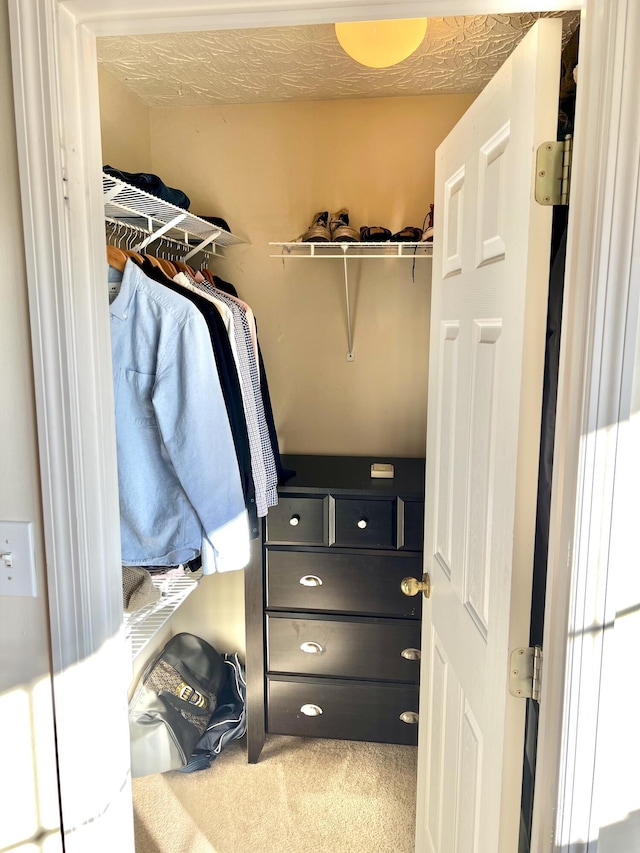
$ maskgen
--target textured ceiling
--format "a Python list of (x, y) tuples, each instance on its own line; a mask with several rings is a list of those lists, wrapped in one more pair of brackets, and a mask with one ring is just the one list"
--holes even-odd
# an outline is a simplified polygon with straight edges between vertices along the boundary
[(340, 48), (332, 25), (321, 25), (102, 38), (98, 40), (98, 62), (150, 106), (188, 106), (229, 103), (245, 103), (418, 95), (433, 93), (477, 93), (488, 82), (538, 17), (562, 16), (565, 41), (578, 25), (578, 13), (532, 13), (513, 15), (488, 15), (430, 19), (424, 42), (410, 58), (389, 69), (367, 69), (352, 60)]

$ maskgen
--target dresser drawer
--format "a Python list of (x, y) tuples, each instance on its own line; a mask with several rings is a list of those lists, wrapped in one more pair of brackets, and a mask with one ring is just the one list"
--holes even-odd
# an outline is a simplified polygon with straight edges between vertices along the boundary
[(270, 672), (399, 682), (418, 683), (420, 666), (418, 650), (420, 646), (420, 623), (416, 621), (372, 619), (308, 619), (269, 614), (267, 620), (267, 667)]
[(306, 679), (287, 680), (270, 677), (267, 681), (267, 728), (270, 733), (413, 745), (417, 744), (417, 722), (404, 722), (400, 715), (408, 715), (405, 719), (411, 719), (418, 710), (418, 688), (413, 686), (368, 684)]
[(399, 553), (379, 554), (351, 552), (332, 549), (296, 551), (270, 547), (266, 550), (266, 596), (268, 608), (287, 610), (306, 610), (404, 617), (419, 619), (421, 615), (422, 596), (407, 597), (401, 592), (400, 585), (405, 576), (422, 577), (422, 556), (418, 554)]
[(361, 548), (392, 549), (397, 548), (396, 533), (396, 499), (371, 500), (364, 498), (336, 498), (335, 503), (335, 545)]
[(266, 541), (286, 544), (323, 545), (329, 545), (328, 534), (328, 496), (284, 496), (280, 495), (277, 506), (270, 508), (266, 520)]
[(400, 544), (400, 548), (411, 551), (423, 551), (424, 527), (424, 501), (405, 500), (401, 502), (402, 523), (400, 524), (402, 532)]

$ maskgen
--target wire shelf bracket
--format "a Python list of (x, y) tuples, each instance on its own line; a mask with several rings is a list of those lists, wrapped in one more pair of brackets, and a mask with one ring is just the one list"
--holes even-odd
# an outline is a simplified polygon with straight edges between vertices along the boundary
[(410, 259), (433, 258), (433, 242), (339, 242), (320, 243), (308, 242), (269, 242), (270, 246), (280, 248), (279, 252), (270, 254), (269, 257), (278, 258), (336, 259), (342, 258), (345, 290), (345, 307), (348, 348), (346, 358), (349, 363), (355, 361), (353, 345), (352, 323), (348, 274), (348, 260), (389, 258), (390, 259)]
[(186, 214), (180, 214), (161, 227), (154, 231), (152, 229), (151, 220), (150, 222), (149, 229), (151, 232), (144, 240), (134, 247), (134, 251), (140, 252), (149, 244), (157, 240), (176, 226), (185, 219)]
[(190, 251), (184, 256), (184, 261), (188, 260), (195, 255), (202, 251), (216, 241), (222, 232), (220, 229), (218, 229), (200, 243), (194, 248)]

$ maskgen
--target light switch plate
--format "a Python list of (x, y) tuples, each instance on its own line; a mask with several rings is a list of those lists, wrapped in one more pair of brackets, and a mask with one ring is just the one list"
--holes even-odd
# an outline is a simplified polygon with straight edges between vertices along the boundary
[(14, 596), (37, 597), (36, 584), (35, 557), (33, 545), (32, 522), (10, 522), (0, 521), (0, 596)]

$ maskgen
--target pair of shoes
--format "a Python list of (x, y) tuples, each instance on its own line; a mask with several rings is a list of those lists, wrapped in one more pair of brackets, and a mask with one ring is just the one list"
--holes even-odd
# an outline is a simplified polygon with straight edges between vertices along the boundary
[(360, 237), (362, 242), (388, 242), (391, 238), (391, 231), (388, 229), (381, 226), (363, 226), (360, 230)]
[(347, 209), (343, 208), (331, 214), (327, 211), (320, 212), (315, 215), (309, 228), (298, 238), (296, 242), (342, 242), (346, 241), (351, 242), (358, 241), (358, 232), (353, 228), (349, 226), (349, 213)]
[(331, 234), (331, 240), (334, 242), (357, 242), (359, 238), (357, 230), (349, 225), (349, 211), (343, 207), (342, 209), (332, 214), (329, 219), (329, 226)]
[(409, 226), (392, 235), (391, 240), (393, 242), (418, 242), (422, 239), (423, 231), (419, 228)]
[(331, 234), (329, 228), (329, 215), (328, 211), (323, 211), (314, 215), (312, 222), (308, 229), (301, 235), (297, 238), (297, 242), (329, 242), (331, 239)]
[(419, 242), (422, 238), (422, 229), (409, 226), (392, 235), (390, 230), (381, 226), (368, 226), (360, 228), (360, 237), (363, 242)]

